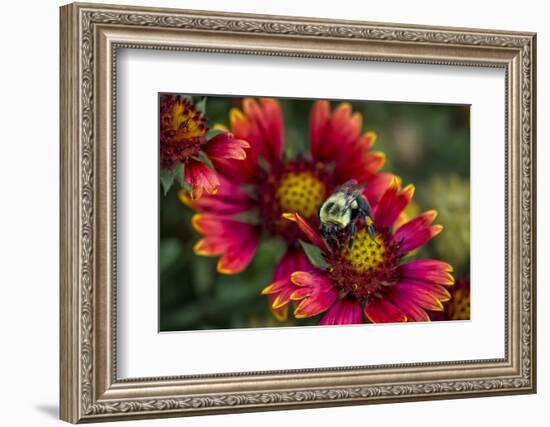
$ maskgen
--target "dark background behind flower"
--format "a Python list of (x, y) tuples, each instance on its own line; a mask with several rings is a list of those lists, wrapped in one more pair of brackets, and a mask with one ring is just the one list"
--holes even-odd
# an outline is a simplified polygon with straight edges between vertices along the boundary
[[(456, 278), (469, 277), (470, 252), (469, 227), (470, 172), (469, 107), (465, 106), (359, 101), (351, 102), (353, 110), (363, 113), (363, 130), (373, 130), (379, 135), (374, 148), (385, 153), (387, 160), (383, 170), (399, 175), (405, 185), (411, 183), (416, 186), (415, 197), (407, 210), (411, 217), (429, 209), (436, 209), (439, 215), (435, 222), (444, 225), (444, 231), (418, 253), (417, 258), (433, 257), (452, 264)], [(273, 267), (283, 252), (283, 244), (276, 240), (264, 240), (251, 264), (243, 273), (230, 276), (216, 272), (216, 259), (194, 255), (193, 246), (199, 237), (191, 225), (192, 210), (180, 203), (175, 187), (165, 196), (160, 195), (160, 235), (159, 258), (160, 282), (160, 331), (231, 328), (263, 327), (319, 324), (317, 317), (298, 320), (291, 317), (286, 322), (279, 322), (271, 315), (266, 298), (259, 293), (270, 281)], [(307, 150), (309, 117), (312, 102), (308, 100), (279, 99), (284, 115), (286, 131), (286, 154), (294, 156)], [(208, 97), (206, 112), (209, 126), (218, 123), (227, 125), (229, 109), (240, 106), (241, 98)], [(333, 107), (340, 102), (334, 100)]]

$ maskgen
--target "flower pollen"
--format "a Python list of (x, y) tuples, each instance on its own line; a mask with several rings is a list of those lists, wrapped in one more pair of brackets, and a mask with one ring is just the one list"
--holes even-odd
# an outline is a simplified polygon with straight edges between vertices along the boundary
[(276, 198), (283, 212), (298, 213), (304, 217), (308, 218), (316, 215), (319, 208), (326, 197), (326, 186), (311, 171), (303, 171), (299, 172), (289, 172), (282, 177), (279, 183), (279, 187), (276, 191)]
[(454, 293), (453, 298), (453, 303), (449, 309), (449, 318), (452, 320), (470, 320), (470, 293), (469, 289), (462, 289), (458, 288)]
[(161, 118), (163, 128), (169, 136), (173, 137), (176, 142), (200, 139), (206, 132), (206, 121), (198, 111), (195, 106), (186, 100), (179, 98), (172, 104), (172, 108), (167, 111), (163, 111)]
[(312, 222), (318, 228), (318, 211), (321, 205), (333, 187), (330, 179), (323, 168), (310, 162), (301, 159), (297, 160), (283, 161), (279, 168), (260, 178), (260, 184), (257, 193), (260, 217), (266, 230), (270, 235), (281, 237), (290, 245), (295, 246), (300, 238), (299, 230), (290, 222), (281, 216), (286, 213), (296, 213)]
[(367, 301), (371, 295), (377, 295), (383, 287), (397, 282), (399, 278), (397, 270), (400, 260), (400, 256), (398, 252), (398, 246), (387, 236), (382, 232), (376, 232), (373, 240), (366, 229), (363, 227), (358, 230), (354, 238), (351, 250), (342, 242), (342, 249), (330, 255), (328, 261), (331, 266), (329, 273), (333, 282), (340, 291), (353, 294), (358, 301)]
[(354, 237), (352, 249), (345, 247), (342, 251), (342, 255), (350, 264), (354, 266), (356, 271), (362, 273), (369, 271), (372, 271), (384, 263), (386, 259), (386, 247), (383, 239), (380, 234), (376, 234), (374, 240), (371, 238), (366, 229), (361, 229)]
[(202, 146), (206, 142), (205, 135), (208, 130), (206, 120), (193, 104), (188, 100), (180, 96), (164, 95), (161, 101), (160, 124), (160, 150), (161, 164), (162, 168), (169, 170), (177, 163), (183, 163), (192, 157), (198, 154)]

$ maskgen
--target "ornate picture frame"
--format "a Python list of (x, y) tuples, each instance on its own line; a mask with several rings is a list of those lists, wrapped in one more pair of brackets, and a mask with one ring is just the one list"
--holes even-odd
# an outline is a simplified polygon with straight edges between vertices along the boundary
[[(61, 418), (70, 423), (299, 408), (527, 393), (536, 392), (536, 233), (535, 130), (536, 35), (529, 33), (359, 22), (75, 3), (61, 7), (60, 133), (61, 137), (60, 274), (60, 354)], [(492, 67), (503, 68), (506, 74), (505, 165), (505, 329), (504, 358), (498, 359), (332, 368), (173, 377), (117, 379), (116, 283), (117, 255), (116, 215), (116, 64), (118, 48), (165, 50), (387, 62)]]

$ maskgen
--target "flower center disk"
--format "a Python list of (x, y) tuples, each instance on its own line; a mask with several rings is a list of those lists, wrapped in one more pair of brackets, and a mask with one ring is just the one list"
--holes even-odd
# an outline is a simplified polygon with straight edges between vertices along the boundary
[(326, 186), (314, 174), (308, 171), (302, 171), (300, 172), (290, 172), (284, 175), (281, 179), (276, 194), (276, 198), (281, 208), (282, 212), (298, 213), (304, 217), (309, 218), (317, 214), (319, 208), (326, 197)]
[(386, 247), (383, 239), (379, 234), (375, 234), (374, 239), (371, 238), (366, 229), (360, 229), (353, 238), (353, 245), (351, 249), (344, 247), (342, 250), (342, 257), (346, 260), (354, 267), (355, 271), (362, 273), (374, 270), (386, 261)]
[(347, 240), (341, 242), (340, 250), (331, 253), (327, 260), (331, 268), (329, 272), (332, 281), (339, 290), (354, 295), (359, 301), (366, 302), (371, 295), (378, 295), (384, 287), (395, 283), (398, 279), (397, 267), (399, 263), (399, 257), (398, 246), (393, 242), (382, 232), (376, 232), (373, 239), (365, 228), (360, 228), (353, 238), (353, 246), (349, 249)]
[(195, 107), (187, 102), (179, 100), (174, 104), (172, 114), (167, 117), (163, 117), (170, 126), (175, 141), (193, 141), (198, 140), (203, 136), (206, 131), (205, 120), (196, 109)]

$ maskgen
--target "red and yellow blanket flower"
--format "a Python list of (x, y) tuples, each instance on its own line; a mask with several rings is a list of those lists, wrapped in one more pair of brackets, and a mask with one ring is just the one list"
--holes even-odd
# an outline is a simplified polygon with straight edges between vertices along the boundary
[(165, 179), (165, 192), (175, 179), (188, 189), (189, 193), (193, 199), (199, 199), (204, 193), (215, 194), (220, 184), (215, 168), (218, 162), (226, 159), (243, 160), (246, 156), (246, 150), (250, 145), (244, 140), (236, 138), (229, 132), (209, 131), (206, 119), (197, 106), (190, 98), (177, 95), (162, 95), (160, 101), (160, 155), (161, 179)]
[(470, 277), (463, 277), (457, 279), (455, 284), (451, 290), (451, 300), (444, 304), (444, 310), (436, 312), (430, 313), (432, 320), (440, 321), (455, 320), (470, 320)]
[[(250, 147), (245, 160), (222, 159), (215, 163), (221, 185), (216, 195), (208, 195), (197, 201), (190, 200), (186, 191), (179, 192), (181, 200), (198, 212), (193, 219), (194, 228), (203, 236), (195, 246), (195, 252), (200, 255), (220, 257), (217, 266), (219, 273), (234, 274), (243, 271), (251, 262), (263, 235), (284, 240), (286, 250), (274, 269), (273, 280), (279, 280), (294, 271), (305, 269), (310, 265), (299, 244), (300, 233), (295, 226), (280, 216), (286, 212), (295, 212), (314, 225), (318, 225), (318, 209), (327, 196), (338, 186), (351, 179), (367, 184), (366, 195), (373, 201), (389, 183), (391, 175), (378, 173), (385, 161), (384, 154), (371, 150), (376, 138), (375, 132), (362, 132), (362, 114), (353, 111), (350, 104), (342, 103), (333, 110), (327, 100), (313, 101), (309, 126), (309, 150), (304, 156), (284, 157), (285, 128), (282, 110), (276, 99), (257, 99), (245, 98), (242, 103), (242, 109), (234, 108), (229, 113), (230, 131), (237, 139), (248, 141)], [(270, 304), (278, 319), (286, 319), (289, 307)]]
[(425, 244), (442, 230), (442, 225), (432, 225), (437, 213), (433, 210), (425, 212), (399, 225), (398, 219), (411, 200), (414, 190), (412, 184), (402, 189), (399, 178), (394, 177), (388, 187), (376, 194), (364, 194), (371, 205), (373, 234), (361, 220), (351, 246), (345, 241), (334, 248), (328, 246), (317, 231), (318, 227), (297, 213), (284, 214), (285, 218), (296, 225), (305, 240), (318, 250), (324, 265), (298, 269), (275, 280), (262, 291), (268, 295), (273, 308), (278, 309), (293, 305), (295, 318), (311, 317), (324, 313), (319, 323), (323, 325), (397, 322), (430, 320), (427, 311), (442, 311), (444, 307), (442, 303), (450, 299), (450, 294), (446, 287), (454, 283), (451, 266), (439, 260), (431, 259), (410, 259), (410, 253)]

